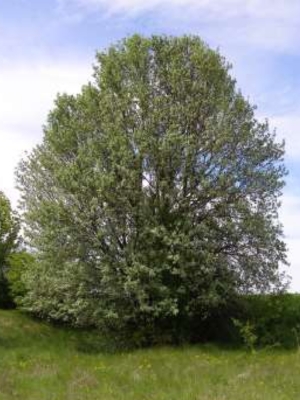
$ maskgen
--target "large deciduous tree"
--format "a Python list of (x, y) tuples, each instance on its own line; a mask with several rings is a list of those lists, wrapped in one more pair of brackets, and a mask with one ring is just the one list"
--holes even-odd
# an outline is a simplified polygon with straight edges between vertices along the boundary
[(23, 196), (25, 230), (31, 246), (36, 249), (38, 261), (27, 275), (27, 294), (24, 304), (28, 309), (49, 317), (84, 324), (90, 323), (109, 326), (167, 320), (174, 317), (204, 315), (237, 293), (269, 290), (280, 285), (279, 263), (286, 263), (285, 247), (277, 214), (285, 170), (283, 163), (284, 147), (276, 139), (267, 122), (259, 122), (254, 115), (254, 109), (236, 88), (235, 82), (229, 73), (230, 67), (219, 53), (210, 49), (197, 37), (158, 37), (145, 38), (135, 35), (98, 54), (93, 82), (84, 87), (79, 95), (59, 95), (45, 127), (43, 142), (19, 165), (18, 180)]
[(9, 295), (9, 290), (8, 286), (7, 273), (9, 266), (9, 258), (13, 252), (17, 249), (18, 244), (18, 240), (19, 224), (16, 215), (12, 210), (10, 203), (7, 197), (0, 190), (0, 306), (7, 306), (11, 305), (11, 299)]

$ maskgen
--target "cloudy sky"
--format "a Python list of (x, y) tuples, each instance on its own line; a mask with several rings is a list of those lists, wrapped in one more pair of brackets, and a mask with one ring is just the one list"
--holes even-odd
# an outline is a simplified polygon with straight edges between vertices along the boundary
[(286, 163), (290, 172), (284, 192), (281, 219), (284, 225), (291, 266), (288, 271), (292, 278), (291, 291), (300, 291), (300, 136), (298, 140), (300, 125), (300, 0), (57, 0), (0, 0), (0, 188), (9, 196), (13, 205), (17, 205), (18, 193), (14, 187), (14, 170), (19, 158), (42, 140), (42, 127), (57, 92), (76, 93), (91, 77), (95, 51), (106, 48), (109, 44), (133, 33), (149, 34), (198, 34), (212, 47), (217, 48), (233, 65), (232, 73), (236, 78), (239, 86), (245, 96), (258, 106), (257, 113), (258, 118), (268, 118), (272, 127), (277, 128), (278, 138), (286, 138)]

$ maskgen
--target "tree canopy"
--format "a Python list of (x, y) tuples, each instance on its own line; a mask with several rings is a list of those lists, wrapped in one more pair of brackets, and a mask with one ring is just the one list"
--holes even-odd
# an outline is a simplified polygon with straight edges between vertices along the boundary
[(134, 35), (97, 54), (93, 81), (85, 86), (79, 95), (59, 95), (45, 125), (43, 142), (18, 167), (18, 181), (22, 196), (26, 235), (31, 247), (35, 249), (38, 261), (26, 276), (27, 291), (23, 306), (41, 315), (78, 324), (92, 324), (112, 327), (198, 315), (203, 316), (238, 293), (269, 290), (281, 284), (279, 265), (286, 262), (286, 250), (277, 213), (286, 170), (283, 163), (284, 145), (277, 141), (267, 122), (259, 122), (254, 115), (255, 108), (242, 96), (229, 72), (231, 67), (218, 52), (212, 50), (197, 37), (142, 37)]

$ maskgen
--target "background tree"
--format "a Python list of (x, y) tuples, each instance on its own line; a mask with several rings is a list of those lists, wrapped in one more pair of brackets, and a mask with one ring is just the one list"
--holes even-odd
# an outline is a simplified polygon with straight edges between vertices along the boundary
[(7, 277), (7, 273), (9, 265), (9, 258), (12, 253), (17, 249), (18, 245), (18, 239), (19, 225), (18, 220), (15, 213), (12, 211), (10, 203), (7, 197), (0, 190), (0, 306), (6, 307), (11, 305), (11, 299), (9, 293), (8, 282)]
[(8, 269), (6, 274), (6, 278), (8, 282), (10, 299), (17, 305), (22, 302), (23, 297), (26, 295), (26, 289), (25, 278), (26, 274), (29, 269), (33, 268), (35, 260), (34, 255), (29, 252), (23, 248), (19, 248), (18, 250), (10, 254), (7, 261)]
[(145, 38), (135, 35), (98, 54), (93, 82), (84, 87), (78, 96), (60, 95), (45, 127), (43, 143), (19, 166), (18, 179), (22, 194), (27, 237), (37, 252), (38, 261), (27, 276), (27, 294), (24, 303), (27, 308), (42, 315), (75, 323), (119, 327), (130, 324), (141, 326), (196, 316), (202, 317), (237, 293), (269, 290), (280, 285), (279, 263), (286, 263), (285, 249), (277, 213), (285, 170), (283, 163), (284, 146), (277, 142), (267, 123), (255, 120), (254, 109), (241, 95), (229, 73), (230, 67), (218, 53), (210, 49), (197, 37), (158, 37)]

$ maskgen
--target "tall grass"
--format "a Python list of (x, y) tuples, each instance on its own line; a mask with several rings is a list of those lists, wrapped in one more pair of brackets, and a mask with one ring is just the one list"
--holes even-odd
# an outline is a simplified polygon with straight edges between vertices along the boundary
[(254, 354), (245, 350), (231, 350), (208, 345), (175, 348), (167, 347), (119, 353), (108, 353), (103, 350), (105, 344), (96, 332), (77, 332), (73, 330), (52, 327), (44, 323), (32, 320), (16, 311), (0, 311), (0, 400), (20, 399), (25, 400), (173, 400), (234, 400), (239, 399), (288, 400), (300, 398), (300, 352), (288, 350), (267, 350), (259, 351)]

